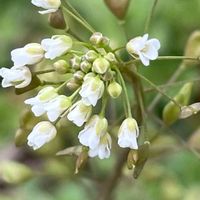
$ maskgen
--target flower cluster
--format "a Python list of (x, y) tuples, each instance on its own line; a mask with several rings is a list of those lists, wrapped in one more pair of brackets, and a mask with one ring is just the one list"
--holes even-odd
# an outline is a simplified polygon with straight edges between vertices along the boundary
[[(16, 49), (11, 52), (11, 58), (14, 64), (13, 68), (0, 68), (0, 76), (3, 76), (2, 87), (8, 87), (13, 86), (16, 88), (24, 88), (32, 84), (32, 77), (38, 75), (33, 71), (34, 66), (48, 59), (56, 76), (56, 73), (63, 74), (70, 74), (70, 78), (68, 78), (57, 87), (51, 85), (42, 87), (36, 96), (25, 100), (25, 104), (29, 105), (32, 111), (36, 117), (42, 116), (47, 118), (39, 123), (33, 129), (28, 137), (28, 144), (35, 150), (54, 139), (57, 134), (56, 126), (60, 119), (63, 118), (70, 121), (79, 127), (83, 127), (78, 136), (79, 142), (85, 147), (87, 147), (87, 152), (90, 157), (98, 156), (100, 159), (109, 158), (111, 151), (112, 137), (108, 130), (108, 121), (106, 118), (106, 109), (108, 96), (114, 99), (121, 97), (125, 97), (126, 117), (119, 128), (118, 135), (118, 145), (122, 148), (138, 149), (137, 139), (139, 136), (139, 130), (137, 122), (132, 116), (124, 80), (120, 70), (120, 59), (110, 46), (110, 39), (95, 31), (90, 38), (90, 42), (86, 43), (73, 40), (70, 36), (62, 35), (56, 35), (51, 38), (44, 39), (40, 43), (30, 43), (21, 48)], [(150, 60), (155, 60), (158, 56), (158, 51), (160, 44), (157, 39), (149, 39), (147, 34), (142, 37), (137, 37), (131, 40), (126, 46), (128, 52), (133, 56), (138, 56), (142, 63), (147, 66)], [(45, 11), (40, 11), (41, 14), (56, 12), (61, 5), (60, 0), (55, 1), (45, 0), (32, 0), (32, 4), (45, 9)], [(94, 113), (94, 109), (97, 105), (101, 105), (98, 113)], [(73, 48), (73, 46), (81, 46), (81, 48)], [(125, 95), (121, 95), (122, 91)]]

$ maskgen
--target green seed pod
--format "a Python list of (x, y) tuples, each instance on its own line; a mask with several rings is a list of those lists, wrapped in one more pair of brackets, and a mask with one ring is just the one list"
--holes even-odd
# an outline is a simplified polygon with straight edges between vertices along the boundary
[(93, 50), (89, 50), (85, 55), (86, 60), (90, 62), (93, 62), (98, 56), (98, 54)]
[(80, 57), (76, 55), (73, 55), (75, 56), (71, 59), (70, 60), (70, 64), (72, 68), (76, 70), (80, 69), (81, 57)]
[(88, 73), (90, 70), (92, 66), (91, 63), (86, 60), (85, 60), (81, 62), (80, 67), (80, 68), (83, 72)]
[(62, 30), (66, 28), (66, 25), (62, 10), (60, 8), (59, 10), (55, 12), (50, 14), (49, 17), (49, 24), (54, 28), (58, 29), (62, 29)]
[(70, 68), (68, 63), (64, 60), (59, 60), (53, 64), (53, 66), (57, 73), (61, 74), (65, 74), (65, 73), (69, 72)]
[[(181, 109), (173, 102), (170, 101), (164, 108), (163, 113), (163, 120), (167, 125), (171, 125), (178, 120), (181, 113)], [(178, 93), (174, 98), (174, 99), (179, 105), (184, 106), (188, 105), (189, 100), (191, 96), (192, 89), (193, 83), (186, 83), (181, 89)]]
[(73, 78), (66, 84), (67, 88), (68, 88), (72, 91), (76, 90), (77, 89), (80, 87), (80, 83), (75, 79)]
[(120, 84), (114, 81), (112, 83), (111, 82), (107, 88), (107, 90), (109, 94), (113, 99), (114, 97), (114, 99), (119, 97), (122, 91), (122, 88)]
[(19, 128), (16, 132), (15, 137), (15, 145), (18, 147), (24, 145), (26, 143), (28, 134), (28, 131), (27, 131), (23, 129)]
[(85, 73), (79, 70), (80, 71), (75, 72), (73, 76), (75, 80), (76, 79), (78, 81), (82, 81), (85, 75)]
[(104, 58), (100, 57), (102, 58), (97, 58), (93, 63), (93, 65), (92, 70), (97, 73), (100, 74), (105, 74), (105, 72), (109, 69), (110, 65), (109, 61)]

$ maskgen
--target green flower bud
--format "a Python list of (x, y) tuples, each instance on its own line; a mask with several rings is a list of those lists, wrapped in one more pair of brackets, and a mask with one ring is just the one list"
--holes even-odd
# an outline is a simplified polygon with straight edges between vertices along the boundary
[(98, 54), (93, 50), (89, 50), (85, 55), (86, 60), (90, 62), (93, 62), (98, 56)]
[[(167, 125), (171, 125), (179, 119), (181, 113), (181, 109), (173, 102), (170, 101), (165, 107), (163, 111), (163, 120)], [(191, 96), (191, 94), (193, 83), (188, 83), (184, 85), (179, 92), (174, 98), (175, 101), (182, 106), (186, 106), (188, 103)]]
[(110, 52), (103, 57), (105, 58), (111, 63), (116, 63), (117, 61), (115, 55), (112, 53)]
[(13, 161), (4, 161), (0, 163), (0, 176), (6, 183), (13, 184), (17, 184), (22, 183), (28, 180), (34, 176), (33, 171), (27, 166), (23, 164), (18, 163)]
[(56, 72), (60, 74), (64, 74), (68, 72), (69, 72), (69, 70), (70, 68), (68, 63), (64, 60), (59, 60), (53, 64), (54, 69), (55, 67)]
[(80, 67), (83, 72), (88, 73), (90, 70), (92, 66), (91, 63), (86, 60), (85, 60), (81, 62)]
[(120, 95), (122, 91), (122, 89), (121, 85), (114, 81), (112, 83), (111, 82), (107, 88), (107, 90), (109, 94), (112, 98), (118, 98)]
[(67, 88), (68, 88), (73, 91), (74, 90), (75, 90), (80, 87), (80, 83), (75, 79), (73, 78), (66, 84)]
[(80, 57), (76, 55), (73, 55), (75, 56), (71, 59), (70, 60), (70, 64), (72, 68), (76, 70), (79, 69), (80, 69), (81, 57)]
[(76, 71), (78, 72), (75, 72), (73, 76), (75, 80), (76, 79), (78, 81), (82, 81), (85, 75), (85, 73), (81, 71)]
[(94, 45), (98, 47), (104, 47), (108, 46), (110, 42), (109, 38), (103, 36), (102, 33), (98, 32), (95, 32), (90, 38), (90, 42)]
[(99, 74), (103, 74), (107, 71), (110, 66), (110, 65), (109, 61), (104, 58), (100, 57), (102, 58), (98, 58), (94, 61), (93, 66), (93, 71)]
[(113, 79), (116, 73), (117, 72), (110, 70), (112, 69), (108, 69), (108, 70), (102, 77), (103, 80), (105, 81), (109, 81)]

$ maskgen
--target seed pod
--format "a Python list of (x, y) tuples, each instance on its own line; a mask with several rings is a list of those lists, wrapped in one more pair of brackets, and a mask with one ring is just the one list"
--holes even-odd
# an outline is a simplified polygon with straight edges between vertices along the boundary
[(125, 16), (129, 5), (130, 0), (104, 0), (104, 1), (108, 7), (115, 16), (120, 19), (124, 19)]
[(114, 98), (114, 99), (119, 97), (122, 91), (122, 88), (120, 84), (114, 81), (111, 83), (110, 83), (107, 89), (108, 92), (111, 97)]
[(59, 9), (59, 10), (55, 12), (50, 14), (49, 17), (49, 23), (53, 28), (60, 29), (65, 29), (66, 27), (66, 23), (64, 18), (63, 13), (61, 9)]
[(54, 69), (55, 67), (56, 72), (60, 74), (64, 74), (68, 72), (69, 72), (70, 68), (68, 63), (64, 60), (59, 60), (53, 64)]
[(109, 61), (104, 58), (100, 57), (102, 58), (97, 58), (93, 63), (92, 70), (97, 73), (99, 74), (103, 74), (107, 71), (110, 66), (110, 65)]
[(75, 72), (73, 76), (75, 80), (76, 79), (78, 81), (82, 81), (85, 75), (85, 73), (79, 70), (80, 71)]
[(19, 128), (16, 132), (15, 137), (15, 144), (18, 148), (19, 147), (25, 144), (27, 140), (27, 135), (28, 137), (29, 132), (23, 129)]
[(86, 60), (85, 60), (81, 62), (80, 67), (80, 68), (83, 72), (88, 73), (90, 70), (92, 66), (91, 63)]
[[(163, 120), (167, 125), (171, 125), (178, 120), (181, 112), (181, 110), (177, 105), (170, 101), (165, 107), (163, 111)], [(179, 92), (174, 98), (174, 99), (178, 104), (182, 106), (186, 106), (187, 105), (190, 98), (192, 89), (193, 83), (188, 83), (184, 85)]]

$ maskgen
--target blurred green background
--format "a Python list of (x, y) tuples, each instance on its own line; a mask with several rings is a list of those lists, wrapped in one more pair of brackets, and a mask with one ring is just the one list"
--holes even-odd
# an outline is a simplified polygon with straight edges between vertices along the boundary
[[(23, 101), (27, 95), (16, 96), (12, 88), (5, 90), (0, 88), (0, 161), (11, 159), (28, 165), (36, 171), (33, 178), (25, 183), (10, 185), (0, 181), (0, 200), (11, 200), (9, 199), (21, 200), (95, 200), (98, 193), (97, 185), (104, 180), (114, 167), (116, 155), (114, 153), (110, 159), (103, 161), (96, 159), (91, 160), (89, 164), (90, 171), (85, 170), (78, 175), (73, 174), (75, 159), (66, 157), (55, 158), (55, 151), (66, 145), (59, 141), (54, 141), (54, 150), (47, 154), (48, 147), (40, 152), (34, 153), (26, 146), (18, 148), (14, 147), (14, 137), (16, 129), (19, 127), (19, 121), (20, 113), (24, 107)], [(131, 172), (124, 169), (124, 175), (120, 178), (120, 182), (114, 193), (113, 199), (120, 200), (199, 200), (200, 192), (200, 163), (197, 155), (189, 151), (187, 146), (191, 144), (200, 149), (200, 136), (196, 139), (192, 139), (193, 132), (199, 127), (200, 114), (186, 120), (182, 120), (172, 128), (177, 132), (178, 138), (165, 132), (159, 132), (160, 127), (150, 123), (151, 131), (158, 132), (159, 136), (153, 145), (154, 148), (160, 152), (149, 160), (138, 180), (133, 180)], [(44, 38), (48, 37), (54, 34), (62, 34), (63, 32), (51, 28), (48, 24), (47, 16), (43, 16), (37, 13), (38, 9), (26, 0), (0, 0), (0, 67), (11, 67), (12, 63), (10, 59), (10, 51), (15, 48), (23, 46), (28, 43), (33, 42), (39, 42)], [(158, 38), (162, 45), (160, 55), (183, 55), (186, 42), (191, 33), (195, 30), (200, 29), (200, 0), (160, 0), (156, 9), (149, 31), (150, 36)], [(123, 31), (119, 25), (119, 22), (104, 4), (103, 0), (70, 0), (77, 10), (99, 31), (111, 38), (112, 44), (115, 47), (123, 46), (126, 41)], [(132, 0), (127, 14), (125, 27), (129, 38), (143, 34), (145, 21), (154, 0)], [(161, 61), (153, 63), (151, 67), (143, 68), (142, 72), (154, 82), (158, 84), (163, 84), (174, 72), (180, 63), (179, 61)], [(191, 79), (199, 77), (200, 71), (198, 67), (190, 67), (180, 79)], [(200, 84), (196, 83), (191, 102), (195, 102), (200, 100), (199, 85)], [(88, 39), (89, 34), (75, 24), (73, 29), (79, 33), (81, 38)], [(161, 102), (157, 107), (156, 111), (159, 116), (163, 107), (167, 100), (163, 98)], [(173, 96), (180, 87), (176, 87), (167, 92)], [(155, 95), (154, 92), (147, 97), (147, 103)], [(73, 137), (68, 143), (78, 142)], [(180, 145), (182, 140), (186, 141), (185, 145)], [(119, 149), (114, 148), (113, 151), (119, 151)], [(14, 174), (18, 173), (17, 168)], [(190, 143), (186, 143), (189, 139)]]

